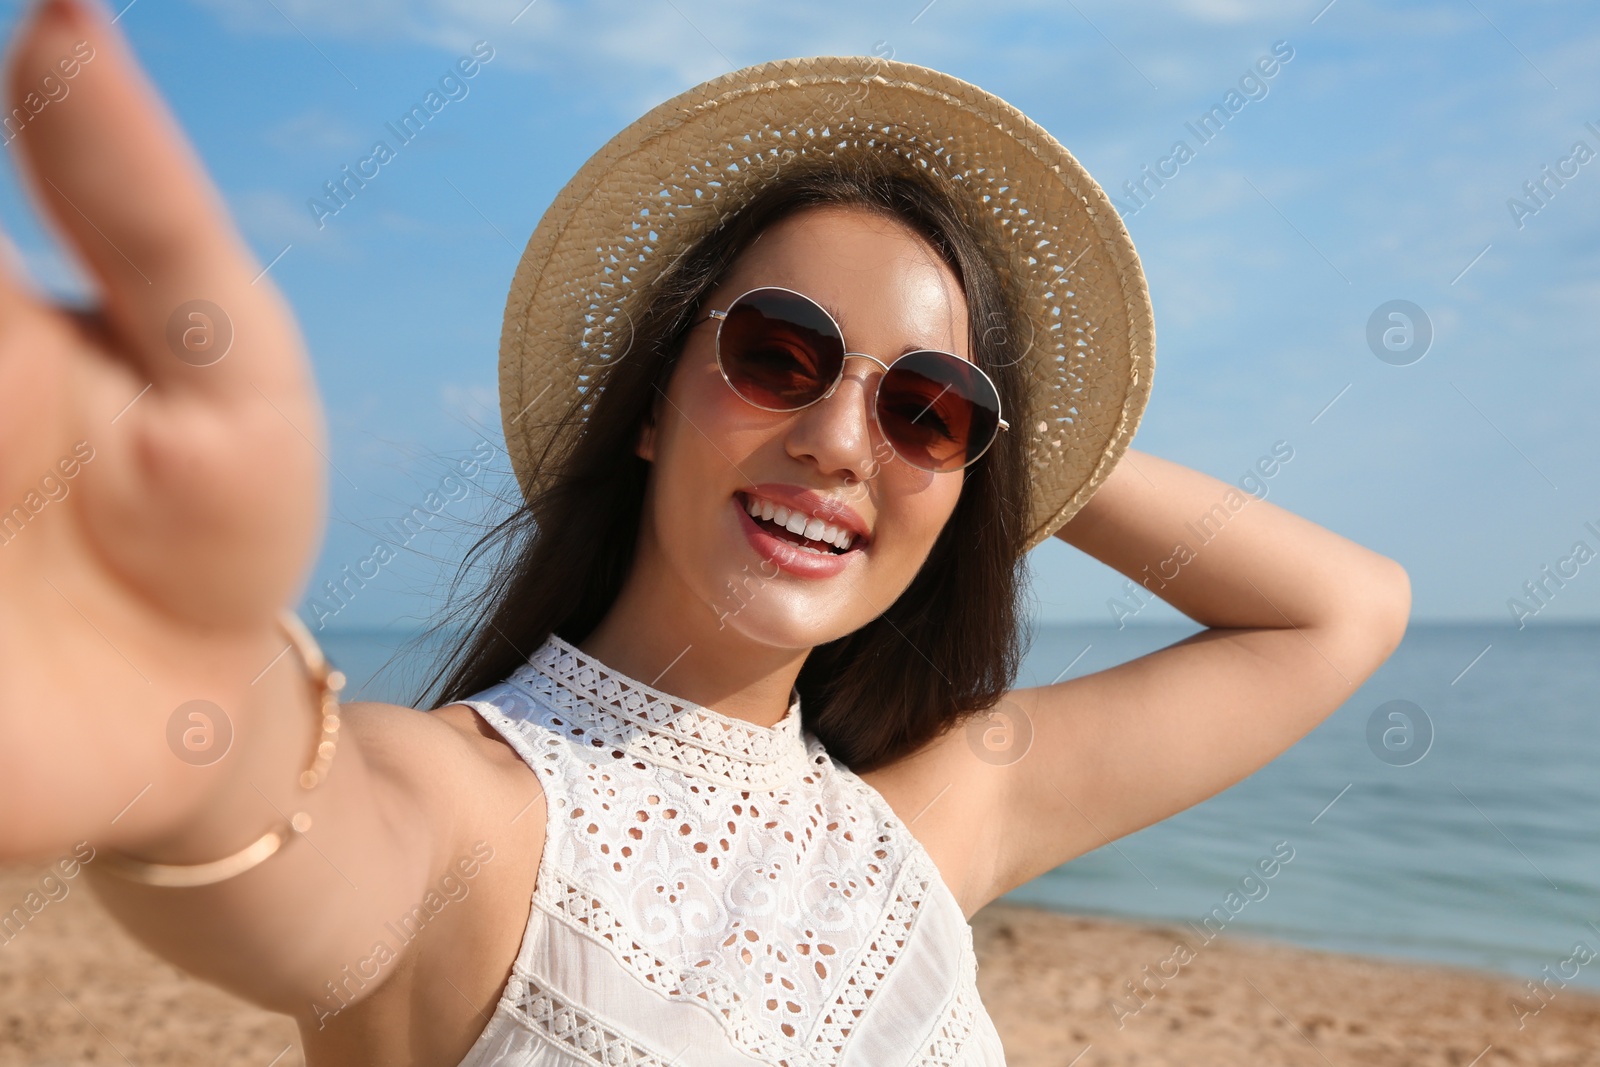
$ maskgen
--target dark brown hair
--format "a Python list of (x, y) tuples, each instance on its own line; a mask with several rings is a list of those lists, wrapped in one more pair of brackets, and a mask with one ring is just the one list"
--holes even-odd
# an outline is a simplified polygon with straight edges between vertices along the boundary
[[(649, 464), (634, 453), (638, 429), (649, 416), (657, 390), (665, 390), (696, 309), (756, 237), (769, 226), (807, 206), (856, 205), (900, 221), (924, 237), (961, 280), (968, 305), (970, 353), (994, 380), (1012, 422), (1021, 426), (1028, 403), (1019, 355), (1010, 347), (1017, 307), (978, 230), (937, 178), (923, 169), (863, 157), (792, 164), (762, 187), (748, 204), (698, 241), (642, 294), (629, 351), (606, 368), (599, 396), (573, 404), (561, 422), (584, 421), (581, 431), (555, 435), (569, 443), (537, 461), (545, 490), (495, 526), (470, 549), (451, 589), (453, 605), (435, 621), (434, 631), (460, 626), (416, 706), (431, 707), (474, 694), (504, 679), (553, 633), (576, 645), (596, 627), (619, 593), (632, 565)], [(1026, 586), (1025, 519), (1031, 512), (1026, 434), (1009, 431), (966, 474), (958, 503), (919, 571), (902, 595), (871, 622), (810, 652), (797, 679), (805, 727), (821, 739), (829, 753), (857, 772), (881, 766), (915, 750), (973, 713), (993, 706), (1013, 683), (1022, 655), (1020, 596)], [(469, 598), (458, 597), (469, 567), (488, 562), (487, 581)]]

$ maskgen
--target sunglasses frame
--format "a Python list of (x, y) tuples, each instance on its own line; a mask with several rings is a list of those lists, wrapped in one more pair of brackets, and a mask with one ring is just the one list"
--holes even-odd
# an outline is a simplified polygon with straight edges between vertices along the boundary
[[(787, 413), (800, 411), (830, 397), (844, 379), (845, 361), (854, 356), (868, 359), (882, 368), (884, 373), (874, 382), (868, 406), (878, 433), (898, 458), (912, 467), (932, 473), (952, 473), (966, 469), (983, 457), (998, 438), (1000, 432), (1009, 431), (1009, 423), (1000, 415), (1001, 405), (999, 390), (986, 372), (974, 362), (947, 351), (936, 349), (919, 349), (903, 354), (887, 364), (866, 352), (849, 352), (842, 328), (832, 314), (815, 299), (784, 286), (764, 285), (752, 288), (730, 301), (726, 310), (712, 310), (691, 324), (691, 328), (713, 319), (717, 320), (718, 326), (714, 344), (717, 366), (724, 381), (736, 396), (760, 410)], [(811, 304), (830, 324), (846, 350), (842, 356), (838, 374), (825, 391), (812, 401), (794, 408), (770, 408), (750, 400), (733, 385), (724, 365), (720, 331), (732, 309), (741, 301), (753, 294), (765, 290), (773, 290), (787, 293)], [(882, 425), (878, 415), (878, 396), (882, 380), (893, 367), (905, 358), (926, 353), (942, 355), (970, 365), (995, 393), (997, 430), (980, 451), (961, 466), (947, 470), (930, 469), (912, 461), (902, 454)]]

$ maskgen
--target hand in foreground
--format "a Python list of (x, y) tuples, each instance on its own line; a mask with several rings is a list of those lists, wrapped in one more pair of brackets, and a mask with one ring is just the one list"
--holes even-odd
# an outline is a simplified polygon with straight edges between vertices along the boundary
[(284, 642), (274, 632), (274, 615), (298, 596), (321, 530), (325, 492), (321, 416), (303, 344), (287, 305), (242, 240), (194, 153), (103, 11), (76, 0), (49, 0), (27, 15), (7, 51), (5, 133), (27, 187), (95, 288), (98, 307), (81, 312), (45, 301), (27, 284), (15, 255), (0, 270), (0, 620), (0, 810), (14, 813), (0, 825), (4, 853), (24, 854), (105, 822), (167, 763), (165, 724), (172, 710), (189, 699), (238, 700)]

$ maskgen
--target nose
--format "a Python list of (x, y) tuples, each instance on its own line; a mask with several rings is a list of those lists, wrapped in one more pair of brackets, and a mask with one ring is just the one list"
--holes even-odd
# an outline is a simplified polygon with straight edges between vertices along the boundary
[[(883, 367), (881, 361), (861, 353), (848, 353), (843, 374), (833, 390), (825, 397), (797, 413), (787, 440), (788, 450), (795, 458), (811, 458), (823, 473), (841, 475), (849, 485), (874, 477), (884, 461), (889, 447), (880, 439), (870, 407), (874, 397), (876, 385), (874, 370)], [(871, 361), (871, 365), (852, 361), (855, 355)]]

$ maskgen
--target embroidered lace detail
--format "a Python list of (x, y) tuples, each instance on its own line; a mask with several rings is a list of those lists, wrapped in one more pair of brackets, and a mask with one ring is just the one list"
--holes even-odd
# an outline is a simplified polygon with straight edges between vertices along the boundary
[[(738, 991), (714, 972), (679, 970), (632, 939), (618, 916), (600, 899), (558, 874), (537, 886), (536, 904), (587, 933), (633, 973), (670, 1000), (700, 1000), (717, 1015), (731, 1043), (759, 1058), (790, 1067), (833, 1064), (897, 953), (904, 948), (932, 881), (921, 863), (908, 862), (882, 923), (841, 984), (841, 989), (804, 1047), (792, 1042), (781, 1046), (748, 1011)], [(958, 1046), (970, 1029), (970, 1010), (965, 1025), (950, 1025), (960, 1020), (948, 1020), (940, 1032)]]
[[(546, 797), (546, 834), (529, 927), (501, 1008), (479, 1045), (493, 1046), (497, 1027), (522, 1026), (584, 1063), (642, 1065), (672, 1060), (691, 1039), (777, 1067), (835, 1067), (858, 1040), (876, 1060), (884, 1047), (902, 1049), (891, 1062), (929, 1067), (1003, 1064), (998, 1041), (977, 997), (971, 935), (934, 864), (880, 795), (802, 730), (797, 696), (781, 723), (766, 729), (660, 692), (604, 666), (553, 635), (524, 666), (471, 702), (537, 772)], [(590, 1016), (583, 982), (604, 993), (616, 1022)], [(635, 1011), (617, 1016), (618, 999), (638, 998)], [(942, 941), (965, 934), (959, 953)], [(531, 943), (535, 930), (560, 941)], [(468, 1058), (473, 1067), (509, 1061)]]
[(921, 869), (921, 864), (911, 860), (906, 864), (900, 886), (894, 894), (877, 932), (858, 959), (819, 1025), (815, 1040), (824, 1047), (841, 1050), (859, 1018), (864, 1012), (880, 981), (911, 937), (913, 925), (924, 903), (931, 881), (929, 874)]
[(963, 953), (961, 981), (956, 993), (937, 1030), (916, 1061), (917, 1067), (954, 1067), (961, 1062), (963, 1053), (972, 1034), (978, 1013), (983, 1009), (975, 984), (975, 964), (970, 947)]
[(776, 1041), (759, 1027), (746, 1010), (738, 991), (716, 974), (704, 970), (683, 972), (642, 946), (628, 935), (625, 924), (602, 900), (559, 875), (550, 879), (551, 887), (540, 885), (536, 904), (589, 935), (642, 980), (672, 1000), (700, 1000), (715, 1014), (734, 1045), (770, 1062), (776, 1062), (781, 1054)]
[(764, 727), (687, 702), (617, 672), (554, 634), (509, 680), (558, 711), (567, 711), (574, 719), (574, 737), (619, 745), (628, 753), (687, 774), (760, 789), (771, 789), (793, 780), (808, 764), (797, 693), (783, 719), (773, 727)]
[(615, 1028), (605, 1024), (552, 989), (544, 987), (533, 975), (520, 975), (513, 985), (520, 986), (510, 1006), (528, 1028), (552, 1045), (597, 1067), (681, 1067), (681, 1061), (664, 1059), (634, 1043)]

